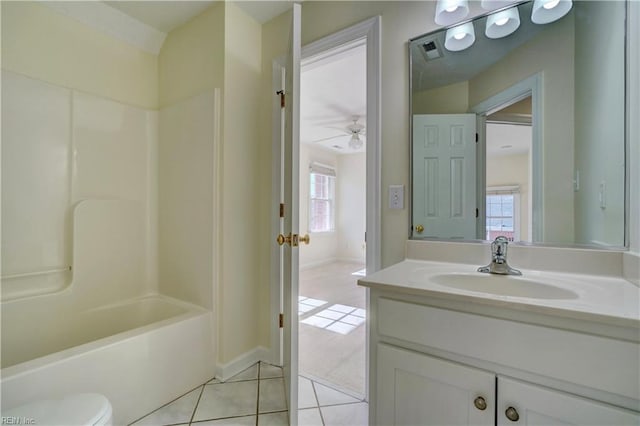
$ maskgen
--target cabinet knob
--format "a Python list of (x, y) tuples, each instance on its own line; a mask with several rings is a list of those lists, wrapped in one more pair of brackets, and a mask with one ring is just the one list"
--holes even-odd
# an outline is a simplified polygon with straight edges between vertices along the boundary
[(474, 399), (474, 404), (477, 409), (481, 411), (483, 411), (487, 408), (487, 404), (484, 398), (480, 396), (479, 396)]
[(514, 407), (508, 407), (506, 411), (505, 410), (505, 415), (510, 421), (517, 422), (519, 419), (519, 415), (517, 411)]

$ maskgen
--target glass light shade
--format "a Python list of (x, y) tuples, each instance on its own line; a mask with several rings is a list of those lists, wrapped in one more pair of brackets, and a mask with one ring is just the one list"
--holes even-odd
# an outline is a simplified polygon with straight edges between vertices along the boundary
[(469, 11), (468, 0), (438, 0), (436, 7), (435, 22), (439, 25), (451, 25), (462, 20), (468, 15)]
[(516, 31), (520, 25), (520, 19), (517, 7), (512, 7), (514, 8), (507, 9), (500, 12), (489, 15), (486, 22), (485, 34), (488, 38), (495, 39), (504, 37), (509, 35)]
[(572, 8), (572, 0), (535, 0), (533, 5), (531, 19), (535, 24), (545, 24), (553, 22), (565, 16)]
[(445, 41), (445, 48), (450, 51), (461, 51), (471, 46), (475, 41), (475, 36), (473, 24), (470, 22), (451, 28), (446, 32)]
[(348, 146), (352, 149), (356, 150), (362, 147), (363, 143), (362, 141), (357, 134), (354, 133), (349, 141)]

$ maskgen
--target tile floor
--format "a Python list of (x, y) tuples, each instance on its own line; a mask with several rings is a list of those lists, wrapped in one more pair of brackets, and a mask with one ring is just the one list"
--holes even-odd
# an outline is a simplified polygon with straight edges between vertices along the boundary
[[(252, 366), (223, 383), (215, 379), (209, 381), (175, 400), (168, 403), (136, 421), (131, 425), (176, 426), (194, 425), (198, 426), (213, 425), (263, 426), (274, 425), (289, 425), (282, 368), (261, 362)], [(353, 396), (304, 377), (299, 376), (299, 408), (298, 420), (300, 426), (336, 426), (343, 425), (358, 426), (367, 424), (368, 414), (368, 404)]]

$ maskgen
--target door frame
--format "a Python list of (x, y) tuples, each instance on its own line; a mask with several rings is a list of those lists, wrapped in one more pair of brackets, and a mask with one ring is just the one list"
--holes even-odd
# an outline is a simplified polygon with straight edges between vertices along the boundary
[(543, 128), (543, 78), (542, 73), (537, 73), (492, 96), (471, 108), (470, 112), (477, 114), (477, 131), (479, 136), (477, 154), (477, 206), (479, 210), (477, 225), (477, 232), (479, 237), (483, 233), (486, 221), (486, 116), (494, 112), (530, 96), (532, 101), (532, 140), (530, 160), (530, 198), (531, 220), (532, 224), (531, 237), (531, 242), (543, 242), (543, 213), (544, 209), (543, 168), (542, 132)]
[[(366, 88), (367, 106), (366, 193), (366, 264), (367, 274), (381, 269), (381, 89), (381, 16), (376, 16), (303, 46), (301, 59), (304, 60), (361, 40), (366, 42), (366, 69), (367, 81)], [(279, 314), (282, 310), (282, 295), (279, 279), (280, 262), (278, 245), (271, 244), (270, 302), (271, 306), (270, 331), (270, 357), (272, 362), (281, 365), (283, 353), (282, 348), (282, 330), (279, 326)], [(272, 121), (273, 125), (272, 152), (272, 200), (278, 200), (282, 183), (280, 149), (282, 129), (281, 124), (281, 110), (279, 96), (272, 96)], [(281, 89), (284, 58), (273, 60), (272, 69), (272, 81), (274, 93)], [(272, 201), (271, 212), (271, 236), (280, 234), (279, 206)], [(367, 372), (369, 363), (368, 342), (369, 321), (367, 321), (366, 362), (365, 368)], [(367, 288), (366, 300), (369, 305), (369, 292)], [(365, 387), (368, 393), (368, 373)], [(288, 210), (300, 206), (287, 206)]]

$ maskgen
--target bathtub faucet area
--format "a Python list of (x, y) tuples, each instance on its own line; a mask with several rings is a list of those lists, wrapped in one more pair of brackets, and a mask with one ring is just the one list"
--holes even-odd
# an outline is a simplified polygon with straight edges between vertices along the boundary
[(522, 272), (509, 266), (507, 262), (507, 253), (508, 239), (503, 236), (499, 236), (492, 242), (491, 246), (492, 256), (491, 263), (486, 266), (478, 268), (478, 272), (495, 274), (506, 275), (522, 275)]

